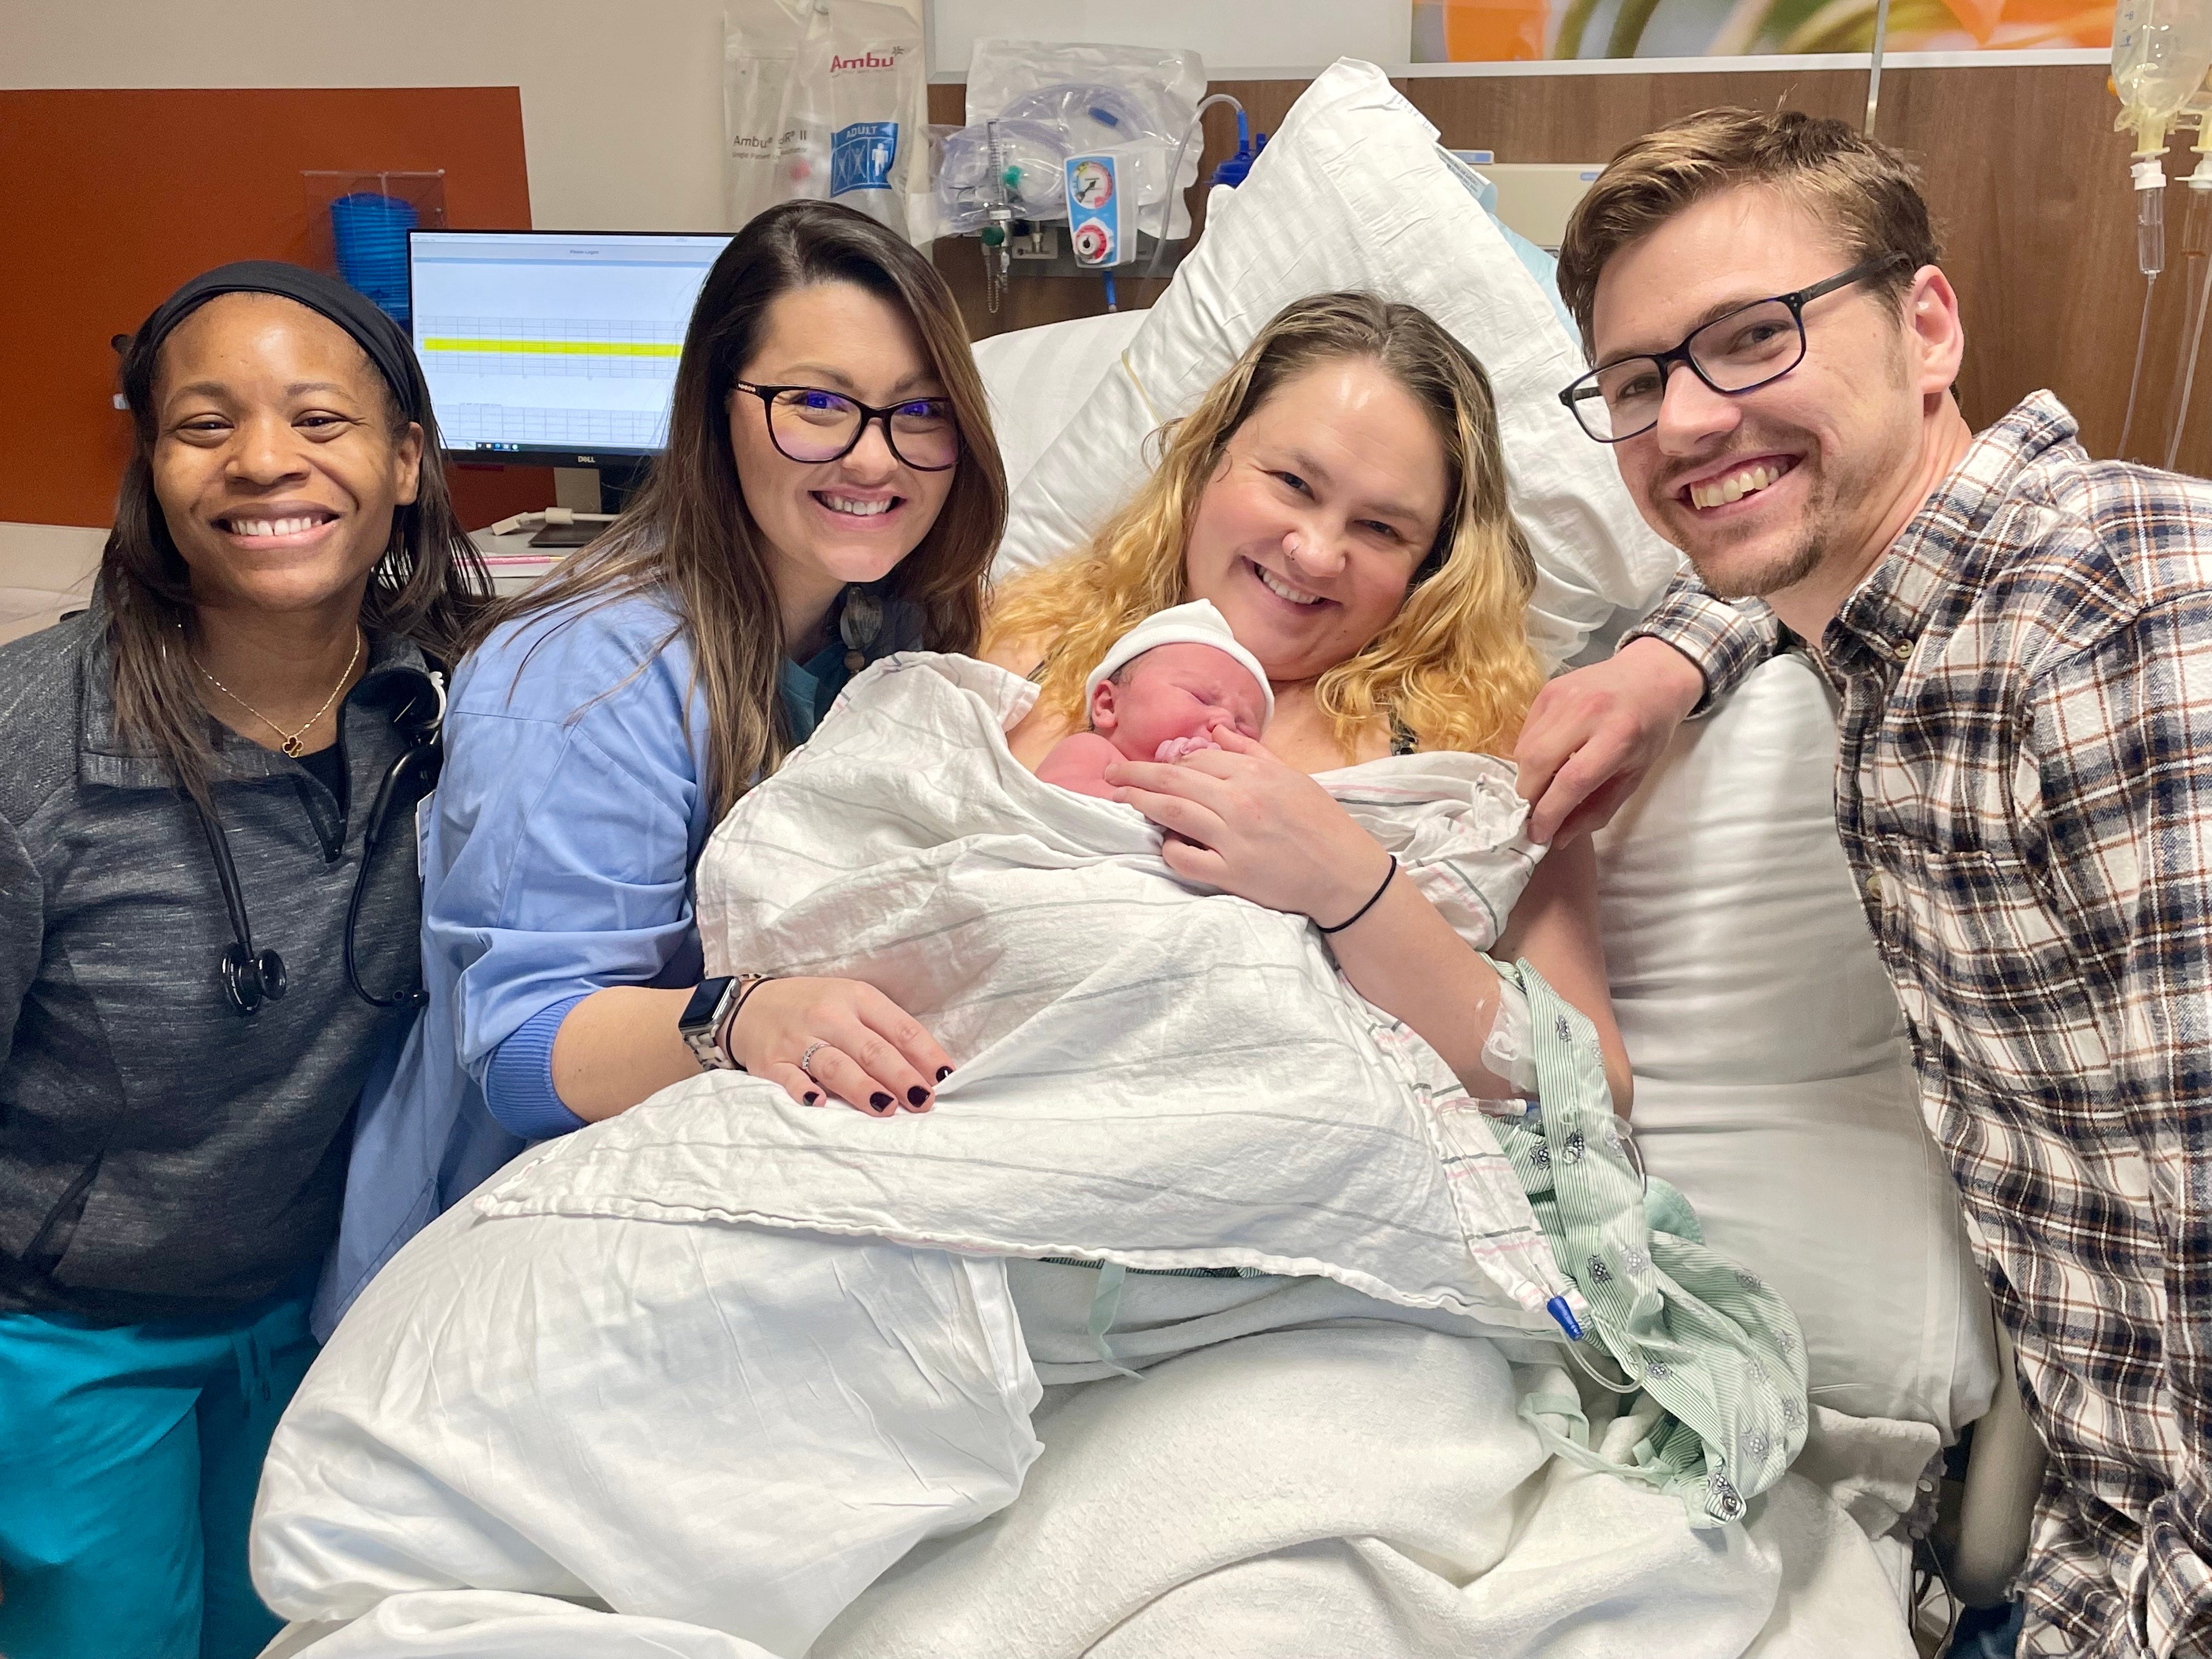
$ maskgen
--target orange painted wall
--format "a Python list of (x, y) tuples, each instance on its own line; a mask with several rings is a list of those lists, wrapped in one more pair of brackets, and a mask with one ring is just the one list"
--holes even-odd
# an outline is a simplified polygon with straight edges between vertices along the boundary
[[(106, 526), (128, 450), (128, 416), (112, 407), (116, 362), (110, 337), (133, 331), (156, 303), (189, 276), (235, 258), (272, 258), (312, 264), (313, 244), (303, 169), (445, 170), (447, 223), (456, 228), (526, 228), (531, 226), (520, 94), (515, 87), (279, 90), (0, 90), (0, 219), (8, 243), (0, 264), (0, 520)], [(465, 521), (472, 526), (554, 499), (550, 468), (469, 469), (454, 473)]]

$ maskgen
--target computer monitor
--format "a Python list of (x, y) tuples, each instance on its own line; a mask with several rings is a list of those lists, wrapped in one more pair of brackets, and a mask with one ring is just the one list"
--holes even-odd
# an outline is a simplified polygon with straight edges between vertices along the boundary
[(409, 269), (413, 344), (428, 378), (447, 453), (455, 458), (601, 468), (627, 474), (665, 446), (675, 371), (691, 309), (709, 269), (731, 239), (729, 234), (416, 230), (409, 233)]

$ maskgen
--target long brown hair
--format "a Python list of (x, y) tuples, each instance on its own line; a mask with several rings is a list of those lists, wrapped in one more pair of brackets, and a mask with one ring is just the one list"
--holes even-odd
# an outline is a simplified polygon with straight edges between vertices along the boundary
[(693, 309), (676, 375), (668, 443), (633, 502), (601, 538), (556, 575), (489, 616), (471, 643), (505, 623), (568, 607), (580, 609), (659, 589), (672, 595), (680, 620), (663, 642), (689, 636), (694, 686), (703, 690), (708, 723), (707, 775), (718, 817), (791, 749), (778, 691), (784, 644), (767, 546), (744, 500), (730, 436), (726, 402), (757, 345), (769, 305), (794, 288), (848, 281), (902, 310), (912, 321), (953, 412), (962, 446), (947, 500), (927, 532), (881, 586), (884, 597), (912, 603), (921, 613), (924, 648), (969, 653), (979, 638), (986, 572), (1005, 525), (1006, 483), (968, 334), (951, 291), (932, 264), (902, 238), (865, 215), (836, 204), (797, 200), (767, 210), (749, 222), (715, 261)]
[[(178, 786), (206, 807), (215, 751), (210, 721), (180, 634), (194, 610), (189, 569), (175, 545), (153, 484), (153, 455), (159, 434), (155, 391), (166, 333), (155, 333), (150, 318), (124, 354), (119, 381), (132, 418), (133, 446), (97, 578), (107, 621), (117, 732), (126, 744), (161, 759)], [(418, 413), (410, 418), (392, 386), (375, 374), (395, 442), (413, 419), (423, 433), (416, 501), (395, 507), (386, 550), (372, 572), (361, 609), (362, 627), (407, 638), (433, 656), (450, 664), (493, 592), (489, 575), (453, 507), (441, 458), (439, 433), (426, 386), (410, 353), (404, 360), (411, 373), (407, 400)]]
[(1449, 489), (1445, 515), (1396, 615), (1372, 642), (1320, 676), (1315, 695), (1347, 757), (1377, 719), (1391, 718), (1424, 748), (1500, 750), (1510, 744), (1543, 679), (1524, 624), (1536, 568), (1524, 537), (1512, 519), (1492, 388), (1480, 365), (1455, 338), (1419, 308), (1356, 291), (1302, 298), (1279, 313), (1188, 416), (1162, 428), (1160, 460), (1145, 485), (1083, 550), (1006, 584), (990, 617), (990, 644), (1036, 641), (1048, 647), (1039, 704), (1079, 720), (1086, 675), (1115, 639), (1146, 615), (1187, 599), (1186, 548), (1201, 494), (1220, 469), (1227, 442), (1246, 419), (1288, 381), (1326, 362), (1370, 360), (1389, 374), (1425, 408), (1445, 453)]

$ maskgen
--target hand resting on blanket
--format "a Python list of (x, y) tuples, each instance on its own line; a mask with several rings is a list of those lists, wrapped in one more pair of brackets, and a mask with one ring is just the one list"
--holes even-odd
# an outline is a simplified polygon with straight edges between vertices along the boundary
[(793, 976), (764, 982), (745, 1001), (724, 1038), (730, 1053), (749, 1073), (780, 1084), (796, 1099), (810, 1106), (822, 1103), (825, 1092), (870, 1115), (887, 1117), (898, 1109), (926, 1113), (933, 1103), (933, 1085), (951, 1073), (952, 1061), (926, 1028), (878, 989), (854, 980)]
[[(767, 981), (750, 994), (722, 1035), (723, 1048), (749, 1073), (774, 1079), (802, 1103), (819, 1106), (833, 1097), (873, 1117), (930, 1109), (935, 1085), (949, 1072), (952, 1062), (930, 1032), (878, 988), (855, 979), (793, 976)], [(562, 1025), (552, 1055), (553, 1075), (562, 1100), (588, 1122), (615, 1116), (641, 1099), (640, 1079), (655, 1079), (669, 1000), (686, 1001), (691, 993), (644, 986), (605, 987), (576, 1005)], [(665, 1084), (652, 1080), (646, 1093)]]

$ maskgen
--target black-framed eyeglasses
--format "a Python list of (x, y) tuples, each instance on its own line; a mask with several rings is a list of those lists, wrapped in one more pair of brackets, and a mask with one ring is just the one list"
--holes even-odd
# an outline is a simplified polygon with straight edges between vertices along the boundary
[(1711, 390), (1727, 396), (1746, 392), (1783, 377), (1802, 363), (1807, 350), (1802, 311), (1812, 301), (1905, 264), (1907, 255), (1893, 252), (1873, 256), (1822, 282), (1800, 290), (1748, 303), (1698, 326), (1670, 351), (1624, 356), (1583, 375), (1558, 394), (1590, 438), (1603, 443), (1618, 443), (1656, 427), (1674, 367), (1685, 364)]
[(881, 422), (891, 453), (903, 465), (922, 472), (948, 470), (957, 464), (962, 443), (949, 398), (918, 398), (884, 407), (872, 407), (836, 392), (802, 385), (769, 386), (735, 382), (735, 389), (760, 398), (771, 442), (784, 457), (803, 464), (818, 465), (841, 459), (856, 447), (871, 422)]

